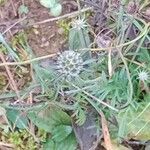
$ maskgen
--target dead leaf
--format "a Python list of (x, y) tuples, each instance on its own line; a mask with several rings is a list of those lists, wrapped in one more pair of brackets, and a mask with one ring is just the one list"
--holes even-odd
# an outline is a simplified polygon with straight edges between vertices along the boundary
[(105, 146), (106, 150), (113, 150), (111, 141), (109, 132), (106, 119), (103, 113), (104, 112), (100, 112), (101, 119), (102, 131), (103, 133)]

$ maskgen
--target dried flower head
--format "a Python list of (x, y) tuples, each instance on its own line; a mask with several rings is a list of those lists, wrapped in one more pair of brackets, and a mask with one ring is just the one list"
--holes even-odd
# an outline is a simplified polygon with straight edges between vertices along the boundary
[(69, 50), (67, 51), (62, 52), (64, 53), (59, 54), (57, 61), (57, 69), (59, 73), (63, 75), (67, 78), (70, 79), (70, 78), (78, 76), (83, 68), (83, 61), (81, 56), (80, 53), (74, 52), (76, 51)]
[(148, 72), (144, 71), (140, 71), (138, 74), (138, 79), (141, 81), (145, 81), (149, 80), (149, 76)]
[(72, 25), (73, 29), (75, 29), (79, 30), (83, 29), (89, 25), (86, 24), (86, 20), (82, 19), (79, 18), (79, 19), (72, 21)]

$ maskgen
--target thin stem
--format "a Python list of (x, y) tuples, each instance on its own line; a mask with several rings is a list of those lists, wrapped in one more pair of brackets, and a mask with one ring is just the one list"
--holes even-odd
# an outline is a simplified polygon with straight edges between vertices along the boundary
[(107, 107), (117, 112), (118, 112), (118, 109), (115, 108), (111, 106), (105, 102), (102, 101), (96, 97), (92, 95), (84, 90), (77, 86), (72, 83), (71, 84), (68, 80), (68, 84), (69, 83), (74, 87), (77, 89), (81, 90), (83, 93), (95, 100)]
[(133, 86), (132, 81), (130, 75), (130, 74), (127, 63), (121, 51), (122, 50), (118, 50), (120, 56), (123, 62), (127, 73), (127, 77), (129, 82), (130, 89), (130, 93), (129, 98), (127, 102), (122, 108), (123, 108), (129, 105), (132, 100), (133, 94)]
[(43, 56), (32, 59), (20, 62), (8, 62), (2, 63), (1, 62), (0, 67), (3, 66), (8, 65), (6, 66), (11, 65), (9, 66), (16, 65), (20, 65), (29, 64), (33, 62), (45, 59), (50, 58), (56, 56), (56, 54), (51, 54), (49, 55)]

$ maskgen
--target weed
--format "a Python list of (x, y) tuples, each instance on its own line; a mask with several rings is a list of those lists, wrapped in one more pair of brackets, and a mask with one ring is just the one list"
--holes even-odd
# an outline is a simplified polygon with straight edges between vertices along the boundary
[[(149, 136), (146, 131), (149, 131), (149, 100), (150, 90), (149, 86), (150, 64), (150, 59), (149, 46), (147, 49), (147, 43), (150, 39), (150, 26), (145, 20), (138, 16), (130, 14), (126, 6), (129, 5), (128, 1), (121, 1), (121, 5), (114, 10), (114, 5), (103, 3), (103, 9), (106, 8), (108, 15), (104, 14), (104, 12), (94, 11), (97, 14), (105, 15), (104, 19), (100, 25), (92, 27), (87, 21), (91, 20), (83, 14), (81, 14), (70, 22), (60, 22), (68, 36), (68, 49), (49, 56), (48, 68), (44, 68), (41, 64), (42, 58), (48, 58), (47, 56), (36, 58), (32, 50), (28, 44), (27, 36), (23, 33), (16, 36), (12, 42), (12, 46), (8, 45), (3, 36), (0, 36), (0, 41), (2, 44), (2, 49), (6, 54), (11, 55), (13, 62), (0, 64), (0, 66), (12, 65), (16, 65), (15, 71), (18, 77), (22, 78), (26, 75), (32, 74), (29, 80), (24, 81), (29, 83), (23, 86), (19, 86), (21, 91), (19, 91), (22, 100), (18, 101), (15, 93), (6, 93), (0, 96), (2, 100), (8, 100), (8, 104), (4, 101), (0, 104), (6, 112), (4, 115), (6, 115), (9, 123), (9, 129), (15, 131), (11, 136), (15, 144), (19, 146), (23, 144), (20, 138), (21, 133), (16, 132), (16, 129), (26, 130), (33, 137), (38, 136), (38, 132), (34, 134), (30, 131), (29, 124), (33, 123), (35, 128), (44, 131), (44, 140), (41, 140), (45, 150), (50, 148), (53, 150), (65, 149), (73, 150), (77, 149), (77, 141), (74, 132), (74, 128), (72, 124), (76, 124), (79, 126), (84, 126), (87, 119), (87, 115), (93, 108), (95, 113), (93, 116), (96, 123), (102, 111), (104, 112), (106, 119), (111, 121), (108, 123), (112, 137), (120, 142), (124, 138), (141, 138), (141, 140), (148, 140)], [(49, 1), (41, 0), (40, 3), (45, 7), (50, 8), (53, 15), (56, 16), (61, 13), (61, 6), (59, 1)], [(0, 85), (5, 86), (5, 81), (2, 76)], [(98, 131), (103, 130), (99, 124)], [(37, 144), (31, 142), (31, 147)], [(10, 104), (10, 98), (14, 98), (12, 102)], [(145, 2), (141, 9), (145, 8)], [(99, 23), (97, 19), (95, 25)], [(82, 6), (78, 6), (80, 10)], [(10, 88), (6, 90), (14, 90)], [(89, 3), (93, 2), (86, 1)]]

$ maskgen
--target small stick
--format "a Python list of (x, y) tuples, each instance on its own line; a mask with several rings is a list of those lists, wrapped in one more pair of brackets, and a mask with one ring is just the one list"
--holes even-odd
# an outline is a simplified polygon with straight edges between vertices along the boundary
[(12, 0), (10, 0), (14, 13), (15, 16), (17, 16), (17, 14), (16, 9)]
[(9, 147), (10, 148), (14, 148), (14, 145), (13, 144), (3, 143), (5, 142), (0, 142), (0, 146)]
[[(17, 87), (12, 75), (10, 70), (8, 66), (7, 65), (3, 66), (5, 67), (7, 73), (13, 87), (16, 93), (19, 100), (20, 100), (20, 95)], [(3, 63), (6, 63), (6, 61), (3, 55), (3, 53), (0, 53), (0, 57)]]
[(22, 18), (18, 20), (7, 29), (1, 34), (3, 35), (8, 32), (8, 31), (19, 23), (25, 20), (27, 17), (23, 17), (25, 18)]
[(113, 150), (112, 147), (112, 145), (109, 132), (108, 128), (107, 121), (103, 112), (102, 111), (100, 112), (99, 113), (101, 117), (102, 133), (103, 132), (104, 141), (106, 149), (107, 150)]
[(81, 13), (91, 10), (92, 10), (92, 7), (87, 7), (89, 8), (85, 8), (80, 11), (77, 11), (70, 13), (57, 17), (48, 19), (38, 22), (31, 24), (27, 25), (30, 26), (42, 24), (49, 22), (60, 20), (68, 17), (69, 18), (75, 17), (76, 16)]
[(51, 54), (49, 55), (43, 56), (35, 58), (28, 60), (20, 62), (6, 62), (6, 61), (0, 64), (0, 68), (1, 66), (5, 66), (8, 65), (6, 66), (11, 65), (22, 65), (29, 64), (33, 62), (45, 59), (50, 58), (56, 56), (56, 54)]

